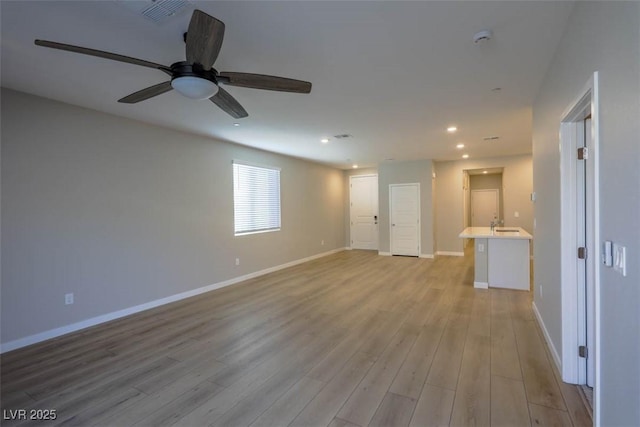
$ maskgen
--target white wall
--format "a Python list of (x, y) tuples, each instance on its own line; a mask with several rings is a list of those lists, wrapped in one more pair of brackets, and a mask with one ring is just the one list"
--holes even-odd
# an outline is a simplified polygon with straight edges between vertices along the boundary
[[(533, 229), (533, 207), (529, 197), (532, 190), (532, 155), (521, 155), (495, 158), (442, 162), (435, 162), (436, 180), (436, 214), (437, 220), (436, 229), (438, 246), (436, 251), (448, 253), (453, 252), (462, 254), (463, 250), (463, 242), (458, 236), (463, 229), (464, 224), (463, 187), (463, 170), (503, 167), (503, 198), (505, 226), (519, 226), (531, 233)], [(519, 217), (513, 216), (517, 210)]]
[[(2, 90), (1, 241), (2, 264), (1, 341), (5, 343), (71, 324), (339, 248), (344, 247), (344, 171), (304, 161), (145, 124), (9, 90)], [(282, 231), (234, 237), (232, 167), (233, 159), (281, 167)], [(64, 306), (64, 293), (75, 293), (75, 304)], [(235, 257), (240, 258), (240, 266), (235, 266)]]
[(535, 282), (544, 285), (544, 298), (536, 291), (535, 302), (555, 347), (561, 352), (560, 259), (560, 223), (559, 126), (564, 112), (595, 71), (599, 71), (600, 119), (600, 219), (601, 239), (614, 241), (627, 247), (627, 277), (623, 277), (609, 268), (602, 267), (600, 300), (601, 314), (601, 383), (596, 385), (600, 390), (600, 418), (602, 426), (636, 426), (640, 425), (640, 300), (640, 226), (640, 93), (640, 2), (577, 2), (557, 52), (544, 80), (533, 109), (533, 136), (534, 186), (537, 196), (535, 211), (537, 226), (535, 233)]

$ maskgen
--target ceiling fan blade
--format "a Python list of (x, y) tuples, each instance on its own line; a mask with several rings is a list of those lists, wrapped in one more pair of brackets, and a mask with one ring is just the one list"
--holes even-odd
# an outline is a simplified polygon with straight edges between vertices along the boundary
[(229, 85), (236, 86), (267, 90), (288, 92), (301, 93), (310, 93), (312, 85), (310, 82), (280, 77), (258, 74), (231, 72), (220, 72), (218, 78), (219, 82)]
[(230, 115), (235, 118), (243, 118), (249, 116), (245, 109), (241, 106), (237, 100), (231, 96), (228, 92), (221, 88), (219, 88), (218, 93), (210, 98), (209, 99), (224, 111)]
[(172, 90), (171, 82), (167, 81), (155, 85), (141, 90), (127, 96), (117, 101), (117, 102), (130, 104), (137, 103), (156, 96)]
[(172, 73), (170, 68), (159, 64), (126, 56), (98, 50), (55, 42), (44, 40), (37, 40), (35, 40), (35, 45), (56, 49), (62, 50), (113, 60), (156, 69), (162, 71), (171, 76)]
[(192, 16), (187, 33), (186, 40), (186, 56), (187, 62), (201, 64), (205, 70), (209, 70), (212, 66), (217, 58), (220, 51), (224, 36), (225, 26), (223, 22), (216, 19), (199, 10), (195, 10)]

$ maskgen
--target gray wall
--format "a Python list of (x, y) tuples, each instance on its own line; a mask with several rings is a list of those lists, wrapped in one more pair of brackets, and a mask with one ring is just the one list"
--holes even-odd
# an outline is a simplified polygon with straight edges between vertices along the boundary
[(609, 268), (602, 267), (600, 300), (601, 334), (601, 421), (604, 426), (640, 426), (640, 335), (637, 330), (640, 323), (640, 228), (638, 224), (640, 211), (640, 2), (577, 2), (558, 50), (543, 82), (533, 109), (533, 145), (536, 228), (535, 233), (535, 281), (544, 285), (544, 300), (537, 291), (533, 298), (556, 348), (561, 352), (560, 225), (559, 125), (566, 108), (572, 103), (594, 71), (599, 71), (600, 119), (600, 219), (601, 239), (619, 243), (627, 247), (627, 277), (623, 277)]
[[(454, 252), (463, 253), (463, 242), (458, 236), (464, 226), (463, 199), (463, 170), (499, 167), (503, 167), (503, 197), (505, 226), (519, 226), (531, 233), (533, 229), (533, 205), (530, 200), (530, 194), (532, 190), (532, 155), (517, 156), (472, 160), (441, 162), (435, 162), (436, 180), (436, 212), (437, 222), (436, 227), (438, 247), (437, 252)], [(517, 219), (514, 215), (516, 211), (520, 214)]]
[(379, 164), (378, 170), (379, 178), (379, 251), (384, 252), (390, 252), (389, 199), (389, 184), (420, 183), (421, 241), (421, 255), (434, 255), (434, 242), (432, 192), (432, 183), (433, 163), (430, 159), (421, 161), (387, 162)]
[[(345, 246), (343, 171), (312, 163), (145, 124), (8, 90), (2, 90), (1, 240), (2, 262), (1, 306), (2, 342), (6, 342), (106, 314)], [(282, 231), (233, 237), (232, 159), (238, 159), (281, 168)], [(75, 293), (75, 305), (64, 306), (64, 295), (69, 292)], [(235, 266), (235, 257), (240, 257), (240, 266)]]

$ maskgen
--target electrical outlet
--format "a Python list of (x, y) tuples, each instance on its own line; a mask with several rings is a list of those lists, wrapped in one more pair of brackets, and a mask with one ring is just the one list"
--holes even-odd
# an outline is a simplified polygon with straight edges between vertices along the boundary
[(240, 265), (240, 260), (241, 259), (237, 258), (235, 260), (235, 265), (238, 266)]
[(478, 252), (483, 252), (485, 251), (484, 244), (480, 243), (478, 245)]
[(65, 295), (65, 305), (69, 305), (74, 304), (74, 294), (72, 293), (68, 293), (66, 294)]

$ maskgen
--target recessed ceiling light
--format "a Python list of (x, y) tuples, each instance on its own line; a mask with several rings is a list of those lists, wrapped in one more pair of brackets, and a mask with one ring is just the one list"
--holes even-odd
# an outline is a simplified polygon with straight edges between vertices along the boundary
[(358, 168), (358, 164), (353, 164), (352, 168), (353, 166), (353, 169), (357, 169)]
[(233, 126), (238, 127), (240, 126), (240, 123), (233, 123)]
[(483, 174), (487, 174), (489, 172), (485, 170), (484, 172), (483, 170)]
[(462, 143), (460, 143), (456, 145), (457, 150), (458, 149), (461, 149), (465, 147), (466, 146)]
[(328, 138), (324, 138), (320, 140), (321, 142), (325, 144), (329, 142), (329, 139)]
[(463, 153), (462, 158), (465, 159), (469, 158), (469, 155), (468, 154), (464, 154)]
[(456, 132), (457, 131), (457, 127), (455, 126), (451, 126), (447, 128), (447, 132), (452, 133)]

